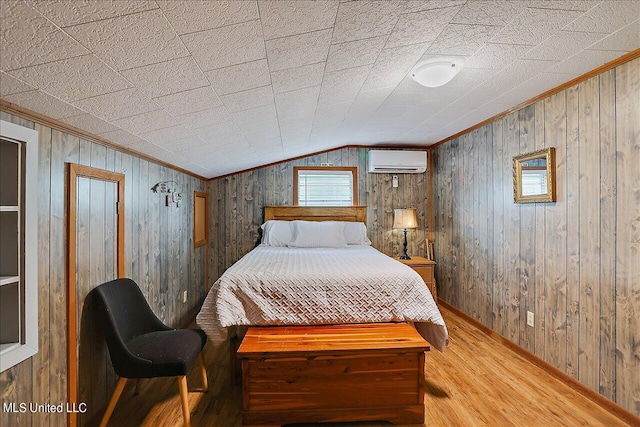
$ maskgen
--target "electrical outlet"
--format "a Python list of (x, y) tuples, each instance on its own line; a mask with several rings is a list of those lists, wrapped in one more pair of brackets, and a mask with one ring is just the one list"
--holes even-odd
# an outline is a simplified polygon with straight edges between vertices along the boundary
[(183, 293), (183, 303), (186, 303), (187, 301), (187, 293), (186, 289)]
[(531, 327), (534, 327), (534, 313), (530, 311), (527, 311), (527, 325)]

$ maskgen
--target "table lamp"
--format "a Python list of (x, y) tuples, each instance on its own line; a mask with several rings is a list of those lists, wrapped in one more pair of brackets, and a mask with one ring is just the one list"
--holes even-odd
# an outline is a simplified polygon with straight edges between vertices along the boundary
[(407, 229), (413, 229), (417, 228), (417, 217), (415, 209), (394, 209), (394, 218), (393, 229), (404, 229), (404, 233), (403, 254), (398, 258), (405, 260), (411, 259), (407, 254)]

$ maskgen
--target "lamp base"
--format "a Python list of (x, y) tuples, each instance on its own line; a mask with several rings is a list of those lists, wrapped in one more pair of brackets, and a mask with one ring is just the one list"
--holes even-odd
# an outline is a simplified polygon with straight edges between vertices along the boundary
[(407, 251), (407, 230), (405, 227), (404, 232), (403, 252), (403, 253), (399, 258), (399, 259), (404, 260), (408, 260), (412, 259), (408, 256)]

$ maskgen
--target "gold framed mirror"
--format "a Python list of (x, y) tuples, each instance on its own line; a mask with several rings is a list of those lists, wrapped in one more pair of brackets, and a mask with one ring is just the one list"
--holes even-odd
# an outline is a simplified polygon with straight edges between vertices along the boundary
[(556, 202), (555, 179), (555, 150), (552, 146), (548, 148), (513, 157), (514, 203), (527, 203)]

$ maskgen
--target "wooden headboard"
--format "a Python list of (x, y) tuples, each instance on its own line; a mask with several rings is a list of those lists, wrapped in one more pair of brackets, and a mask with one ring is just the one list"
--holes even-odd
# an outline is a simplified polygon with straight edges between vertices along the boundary
[(366, 206), (330, 207), (283, 206), (265, 206), (264, 220), (296, 220), (319, 221), (335, 221), (358, 222), (362, 222), (366, 223)]

